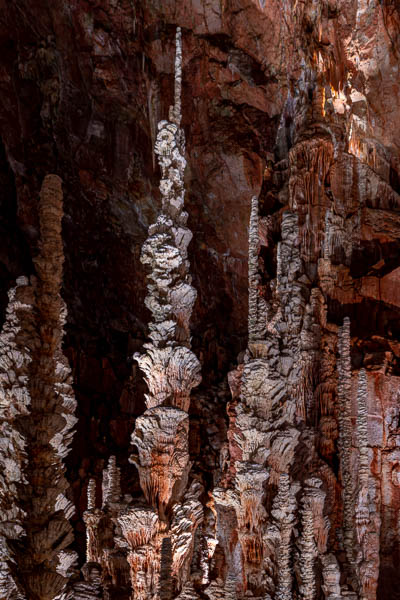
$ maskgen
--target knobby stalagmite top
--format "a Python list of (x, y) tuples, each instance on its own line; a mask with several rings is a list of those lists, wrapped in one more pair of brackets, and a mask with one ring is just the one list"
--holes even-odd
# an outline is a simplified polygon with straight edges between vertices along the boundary
[(149, 227), (149, 235), (143, 246), (141, 258), (143, 264), (147, 266), (150, 272), (148, 278), (148, 292), (145, 302), (152, 315), (152, 319), (149, 325), (151, 341), (145, 345), (146, 353), (142, 355), (135, 355), (144, 374), (150, 393), (146, 398), (147, 408), (163, 405), (173, 406), (188, 411), (191, 389), (200, 383), (200, 365), (196, 357), (190, 350), (190, 337), (189, 322), (196, 296), (196, 292), (191, 283), (187, 250), (192, 234), (186, 225), (188, 216), (184, 209), (184, 171), (186, 166), (184, 133), (179, 126), (181, 118), (181, 73), (182, 67), (181, 32), (178, 27), (176, 39), (175, 86), (175, 104), (170, 110), (170, 121), (161, 121), (158, 125), (158, 132), (155, 148), (162, 175), (160, 186), (162, 201), (162, 209), (155, 223)]

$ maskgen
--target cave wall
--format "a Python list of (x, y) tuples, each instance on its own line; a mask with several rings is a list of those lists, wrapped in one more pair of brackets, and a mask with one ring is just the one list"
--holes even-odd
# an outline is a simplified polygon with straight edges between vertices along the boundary
[[(88, 477), (99, 478), (107, 458), (114, 453), (122, 469), (122, 489), (139, 494), (138, 476), (127, 460), (134, 419), (143, 412), (145, 385), (131, 357), (143, 347), (149, 315), (144, 305), (147, 275), (139, 259), (147, 228), (155, 219), (160, 207), (159, 171), (153, 150), (158, 122), (167, 115), (173, 96), (174, 38), (177, 24), (183, 31), (182, 127), (186, 136), (186, 208), (194, 237), (189, 249), (193, 284), (199, 293), (191, 322), (193, 349), (202, 363), (203, 382), (191, 406), (191, 452), (195, 470), (210, 489), (215, 483), (229, 425), (225, 407), (230, 395), (225, 378), (246, 346), (248, 226), (251, 196), (258, 196), (262, 223), (259, 266), (262, 292), (268, 297), (269, 283), (276, 275), (282, 213), (288, 206), (299, 214), (300, 251), (309, 285), (322, 289), (326, 304), (326, 347), (337, 353), (329, 338), (347, 315), (351, 321), (353, 369), (367, 368), (370, 393), (370, 434), (376, 457), (376, 475), (382, 490), (379, 598), (390, 597), (398, 587), (399, 537), (398, 447), (399, 304), (398, 300), (400, 155), (397, 127), (399, 120), (399, 90), (400, 14), (397, 2), (352, 0), (315, 2), (243, 0), (197, 2), (112, 0), (35, 2), (1, 0), (0, 134), (4, 150), (1, 160), (2, 194), (1, 307), (14, 277), (33, 272), (32, 259), (38, 254), (38, 197), (43, 176), (56, 172), (64, 181), (64, 299), (69, 310), (64, 347), (73, 371), (79, 419), (68, 466), (69, 479), (78, 511), (74, 521), (78, 548), (83, 553), (84, 527), (80, 517), (85, 509)], [(327, 205), (334, 202), (341, 220), (331, 246), (329, 275), (317, 261), (322, 257)], [(320, 411), (315, 410), (316, 430), (323, 436)], [(324, 457), (337, 463), (337, 449)]]

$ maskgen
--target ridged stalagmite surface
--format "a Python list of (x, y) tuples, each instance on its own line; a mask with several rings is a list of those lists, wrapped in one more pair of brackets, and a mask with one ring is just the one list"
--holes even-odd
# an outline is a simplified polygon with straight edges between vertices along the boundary
[(203, 507), (198, 499), (203, 490), (202, 486), (194, 483), (188, 488), (188, 480), (191, 464), (189, 458), (189, 412), (191, 390), (200, 383), (200, 363), (190, 348), (189, 320), (197, 294), (191, 283), (187, 250), (192, 235), (186, 224), (188, 216), (184, 209), (184, 171), (186, 167), (184, 133), (180, 127), (182, 60), (181, 32), (178, 27), (176, 35), (175, 86), (175, 103), (170, 109), (170, 121), (160, 121), (155, 148), (162, 175), (160, 186), (162, 209), (155, 223), (149, 227), (149, 235), (142, 248), (141, 261), (149, 269), (146, 304), (153, 317), (149, 325), (150, 341), (144, 345), (145, 353), (135, 355), (146, 381), (149, 392), (146, 396), (147, 410), (136, 420), (132, 441), (138, 453), (130, 461), (136, 465), (146, 507), (139, 507), (121, 502), (120, 492), (114, 494), (112, 483), (116, 478), (114, 461), (103, 474), (103, 508), (101, 512), (93, 506), (91, 489), (88, 490), (88, 509), (85, 514), (88, 541), (87, 560), (96, 560), (102, 563), (104, 572), (108, 571), (115, 586), (113, 574), (116, 552), (102, 546), (99, 519), (108, 520), (108, 529), (112, 532), (112, 521), (120, 531), (114, 541), (124, 550), (130, 571), (131, 597), (140, 600), (169, 600), (183, 589), (190, 576), (190, 565), (194, 550), (195, 533), (203, 518)]
[(72, 436), (72, 428), (76, 421), (74, 415), (75, 403), (69, 366), (62, 352), (62, 343), (65, 308), (59, 292), (62, 280), (63, 250), (61, 231), (61, 221), (63, 213), (61, 181), (58, 176), (48, 175), (43, 182), (39, 205), (41, 239), (40, 252), (35, 261), (37, 277), (33, 277), (30, 284), (26, 278), (17, 279), (17, 288), (11, 291), (6, 321), (1, 336), (1, 368), (2, 424), (8, 437), (12, 456), (3, 477), (1, 494), (11, 521), (4, 534), (9, 546), (9, 556), (14, 579), (22, 593), (33, 600), (47, 600), (55, 598), (65, 588), (69, 566), (75, 561), (75, 553), (63, 552), (73, 541), (72, 528), (68, 520), (74, 512), (73, 506), (64, 495), (68, 486), (64, 473), (63, 459), (68, 452)]

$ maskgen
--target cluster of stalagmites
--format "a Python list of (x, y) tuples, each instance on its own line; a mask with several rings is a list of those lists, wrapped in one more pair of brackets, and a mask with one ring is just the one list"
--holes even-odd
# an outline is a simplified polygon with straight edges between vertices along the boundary
[[(64, 310), (59, 292), (62, 272), (61, 215), (61, 183), (54, 175), (44, 181), (40, 207), (42, 246), (36, 262), (37, 279), (20, 279), (11, 291), (5, 326), (0, 337), (0, 456), (4, 469), (0, 476), (0, 507), (4, 518), (0, 528), (0, 599), (86, 599), (179, 600), (300, 599), (375, 599), (379, 565), (379, 512), (375, 481), (370, 472), (371, 457), (368, 442), (368, 381), (366, 372), (360, 369), (357, 386), (353, 385), (349, 318), (339, 327), (328, 323), (326, 295), (335, 287), (335, 271), (332, 260), (342, 246), (347, 258), (352, 248), (345, 229), (345, 208), (331, 205), (323, 188), (333, 158), (334, 146), (320, 129), (313, 139), (299, 140), (289, 151), (287, 201), (279, 215), (280, 239), (276, 254), (276, 276), (270, 280), (270, 294), (264, 296), (259, 268), (260, 226), (257, 197), (252, 197), (249, 230), (249, 284), (248, 347), (236, 370), (228, 375), (233, 400), (228, 405), (229, 427), (220, 470), (208, 495), (191, 471), (189, 451), (189, 411), (192, 389), (200, 383), (200, 364), (190, 347), (190, 317), (197, 294), (191, 284), (187, 248), (192, 236), (184, 209), (184, 134), (181, 128), (181, 31), (176, 30), (175, 101), (167, 121), (160, 121), (155, 148), (161, 171), (161, 212), (150, 228), (140, 256), (149, 271), (146, 305), (150, 312), (149, 339), (142, 354), (135, 355), (147, 383), (146, 410), (136, 421), (131, 441), (136, 451), (130, 460), (137, 468), (142, 497), (121, 496), (120, 471), (113, 456), (103, 474), (101, 507), (97, 502), (96, 481), (89, 481), (85, 517), (88, 559), (82, 570), (83, 578), (70, 577), (75, 556), (67, 548), (71, 540), (70, 514), (62, 463), (70, 441), (74, 407), (69, 371), (61, 350)], [(340, 457), (339, 475), (331, 466), (337, 443)], [(318, 93), (312, 103), (316, 115), (321, 114)], [(323, 227), (319, 227), (321, 205), (324, 211)], [(356, 420), (356, 437), (353, 433), (352, 417)]]
[[(332, 159), (332, 145), (324, 139), (298, 143), (290, 152), (291, 167), (288, 189), (288, 206), (280, 215), (281, 240), (278, 244), (276, 278), (271, 280), (268, 301), (263, 295), (258, 263), (260, 224), (257, 198), (252, 198), (249, 231), (249, 283), (248, 348), (238, 369), (228, 375), (233, 399), (227, 411), (231, 419), (228, 434), (230, 461), (227, 473), (212, 493), (217, 515), (217, 530), (227, 528), (232, 537), (221, 541), (226, 558), (226, 574), (223, 582), (210, 584), (210, 598), (234, 597), (275, 598), (288, 600), (294, 597), (310, 600), (323, 594), (330, 600), (346, 597), (375, 598), (378, 575), (379, 521), (377, 504), (371, 501), (371, 489), (376, 499), (376, 488), (371, 480), (367, 422), (367, 378), (364, 369), (359, 372), (357, 408), (357, 437), (352, 439), (352, 402), (354, 398), (350, 348), (350, 320), (345, 318), (342, 328), (327, 324), (325, 290), (332, 257), (344, 240), (343, 220), (326, 208), (325, 231), (312, 230), (313, 206), (324, 193), (321, 189)], [(323, 285), (319, 288), (310, 277), (305, 263), (312, 260), (317, 264)], [(341, 470), (338, 478), (327, 460), (336, 453), (337, 428)], [(315, 432), (315, 423), (319, 417), (322, 436)], [(234, 592), (227, 596), (226, 586), (229, 582)], [(227, 512), (236, 524), (228, 525)], [(336, 497), (341, 485), (342, 499)], [(334, 398), (339, 398), (336, 413)]]
[(0, 478), (0, 598), (52, 599), (64, 591), (76, 553), (67, 550), (73, 538), (69, 519), (74, 511), (72, 505), (66, 498), (67, 483), (64, 477), (63, 461), (71, 441), (75, 406), (70, 370), (61, 348), (65, 315), (65, 309), (60, 293), (62, 278), (63, 252), (61, 233), (61, 220), (63, 214), (61, 180), (55, 174), (44, 178), (39, 205), (41, 241), (39, 254), (35, 260), (36, 276), (18, 278), (16, 287), (10, 291), (5, 323), (0, 338), (0, 460), (2, 467)]

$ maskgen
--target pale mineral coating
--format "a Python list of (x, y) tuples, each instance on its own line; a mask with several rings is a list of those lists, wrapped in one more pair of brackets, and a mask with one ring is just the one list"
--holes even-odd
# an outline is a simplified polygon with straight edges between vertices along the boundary
[[(395, 598), (399, 588), (400, 435), (399, 324), (400, 153), (397, 128), (400, 120), (399, 32), (400, 18), (397, 4), (389, 0), (270, 0), (123, 2), (112, 0), (48, 3), (4, 0), (0, 6), (2, 17), (0, 92), (0, 132), (5, 151), (0, 167), (13, 215), (2, 215), (1, 229), (21, 234), (0, 250), (3, 300), (12, 280), (25, 271), (7, 257), (16, 248), (27, 264), (37, 253), (38, 226), (37, 195), (44, 173), (59, 172), (65, 183), (65, 296), (69, 311), (68, 356), (72, 358), (81, 405), (79, 431), (70, 471), (77, 506), (83, 512), (88, 479), (98, 476), (111, 453), (122, 467), (122, 488), (135, 498), (126, 504), (144, 503), (138, 478), (125, 463), (134, 419), (145, 413), (144, 388), (136, 371), (130, 379), (127, 355), (142, 352), (149, 314), (145, 308), (146, 276), (139, 253), (151, 223), (156, 223), (162, 195), (170, 193), (167, 181), (158, 190), (160, 175), (153, 150), (159, 132), (157, 126), (174, 98), (175, 28), (182, 27), (181, 127), (186, 133), (185, 203), (193, 238), (188, 251), (197, 301), (187, 287), (174, 290), (168, 303), (146, 302), (154, 318), (148, 335), (154, 347), (162, 338), (188, 340), (188, 308), (192, 309), (192, 349), (202, 364), (203, 387), (196, 393), (192, 378), (170, 369), (181, 390), (174, 397), (164, 378), (170, 359), (157, 362), (147, 399), (150, 412), (161, 402), (187, 410), (190, 389), (190, 472), (205, 490), (198, 500), (209, 514), (196, 530), (189, 580), (180, 593), (182, 598), (274, 598), (279, 581), (279, 555), (287, 544), (271, 514), (282, 473), (296, 486), (295, 523), (289, 542), (292, 597), (301, 592), (331, 599)], [(258, 197), (258, 297), (268, 309), (265, 337), (246, 351), (248, 291), (248, 226), (253, 196)], [(112, 525), (111, 514), (105, 513), (107, 545), (103, 587), (112, 598), (129, 599), (129, 570), (122, 532)], [(170, 223), (158, 222), (154, 231), (154, 256), (170, 274), (153, 282), (155, 293), (165, 293), (177, 270), (185, 275), (185, 260), (167, 239)], [(318, 554), (313, 564), (315, 579), (300, 570), (303, 499), (309, 479), (323, 482), (314, 494), (313, 531)], [(338, 349), (338, 330), (349, 317), (352, 335), (346, 342), (346, 423), (341, 417), (343, 371)], [(163, 597), (176, 594), (167, 587), (171, 539), (164, 537)], [(365, 416), (357, 403), (358, 374), (365, 368), (367, 391)], [(368, 528), (364, 491), (368, 449)], [(243, 524), (260, 524), (262, 533), (246, 532)], [(178, 244), (182, 252), (189, 235), (185, 230)], [(342, 469), (350, 461), (352, 480)], [(233, 397), (228, 403), (227, 371)], [(81, 523), (76, 525), (77, 539), (83, 538)], [(355, 556), (345, 557), (354, 541)]]

